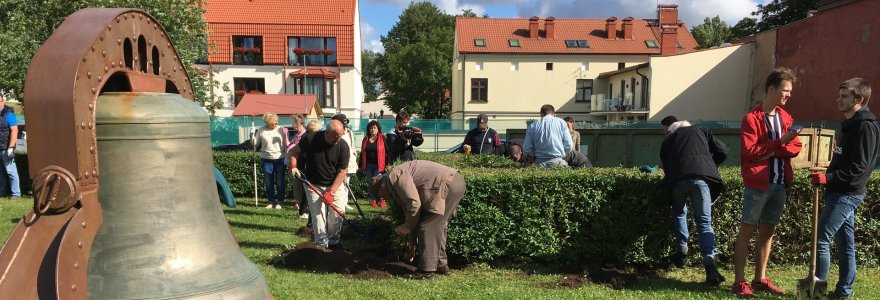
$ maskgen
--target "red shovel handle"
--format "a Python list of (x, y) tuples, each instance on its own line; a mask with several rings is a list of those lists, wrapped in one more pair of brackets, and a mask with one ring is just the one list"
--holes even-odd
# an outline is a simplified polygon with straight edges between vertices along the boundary
[(306, 179), (304, 178), (297, 178), (301, 181), (307, 185), (311, 190), (317, 194), (319, 198), (321, 198), (324, 203), (326, 204), (341, 217), (345, 220), (345, 216), (344, 213), (334, 206), (332, 202), (328, 201), (326, 197), (311, 183)]

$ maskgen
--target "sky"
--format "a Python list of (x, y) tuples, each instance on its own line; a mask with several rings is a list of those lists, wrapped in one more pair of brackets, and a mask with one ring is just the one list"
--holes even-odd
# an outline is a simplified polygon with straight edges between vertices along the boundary
[[(502, 18), (527, 18), (533, 16), (544, 18), (551, 16), (558, 18), (607, 18), (612, 16), (623, 18), (630, 16), (643, 19), (656, 18), (656, 8), (658, 0), (428, 0), (448, 14), (458, 14), (464, 9), (471, 9), (478, 15), (488, 14), (489, 17)], [(679, 17), (690, 28), (703, 22), (706, 17), (720, 16), (730, 27), (756, 9), (758, 4), (762, 4), (769, 0), (659, 0), (660, 4), (679, 4)], [(361, 31), (363, 48), (367, 50), (383, 52), (380, 36), (386, 34), (398, 20), (401, 13), (412, 0), (359, 0), (361, 17)]]

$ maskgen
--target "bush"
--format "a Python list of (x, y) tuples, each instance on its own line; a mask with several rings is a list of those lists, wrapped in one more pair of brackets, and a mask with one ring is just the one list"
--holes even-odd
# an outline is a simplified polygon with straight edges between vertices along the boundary
[[(418, 152), (417, 158), (435, 161), (459, 169), (466, 179), (468, 189), (459, 206), (457, 217), (450, 222), (448, 236), (448, 253), (474, 261), (513, 260), (553, 261), (571, 263), (636, 264), (666, 264), (673, 240), (671, 213), (660, 173), (646, 174), (631, 168), (562, 169), (516, 168), (514, 163), (497, 156), (473, 156), (466, 158), (460, 154), (439, 154)], [(775, 241), (772, 264), (806, 264), (810, 257), (813, 191), (806, 178), (807, 172), (803, 170), (796, 172)], [(725, 167), (720, 170), (728, 189), (713, 206), (713, 223), (720, 260), (732, 262), (734, 241), (739, 229), (743, 191), (738, 167)], [(856, 220), (857, 227), (856, 240), (860, 264), (876, 266), (880, 263), (880, 215), (880, 173), (875, 172), (868, 185), (868, 195), (857, 211)], [(253, 152), (214, 152), (214, 164), (223, 172), (235, 196), (253, 197), (253, 159), (259, 159)], [(18, 153), (17, 160), (23, 191), (30, 191), (26, 154)], [(358, 199), (366, 199), (367, 183), (366, 179), (354, 177), (350, 185)], [(692, 232), (690, 242), (692, 264), (699, 264), (697, 238)], [(262, 173), (258, 170), (258, 188), (263, 199)], [(690, 227), (694, 232), (692, 216), (688, 216)], [(401, 220), (402, 214), (391, 214), (397, 220)]]

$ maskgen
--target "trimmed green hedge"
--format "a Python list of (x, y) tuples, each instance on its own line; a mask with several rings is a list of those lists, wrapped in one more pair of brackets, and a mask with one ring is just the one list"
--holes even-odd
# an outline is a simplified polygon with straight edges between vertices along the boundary
[[(438, 162), (459, 169), (466, 178), (468, 189), (459, 207), (458, 215), (449, 225), (449, 253), (474, 261), (515, 260), (557, 261), (583, 263), (664, 265), (671, 250), (673, 224), (662, 181), (662, 173), (645, 174), (631, 168), (610, 168), (551, 170), (532, 168), (518, 168), (508, 160), (493, 156), (464, 156), (460, 154), (436, 154), (419, 152), (416, 157)], [(806, 264), (810, 254), (812, 205), (812, 188), (806, 179), (807, 171), (798, 171), (778, 229), (771, 262), (782, 264)], [(713, 222), (717, 247), (723, 261), (732, 262), (734, 243), (741, 215), (742, 183), (738, 168), (722, 168), (722, 175), (729, 189), (713, 206)], [(856, 215), (858, 252), (860, 263), (877, 266), (880, 262), (880, 174), (874, 173), (868, 186), (869, 193)], [(214, 162), (226, 178), (234, 194), (240, 197), (253, 197), (253, 160), (257, 155), (250, 152), (214, 152)], [(19, 153), (17, 157), (23, 191), (30, 192), (30, 183), (27, 171), (27, 155)], [(367, 182), (363, 179), (357, 177), (350, 182), (358, 199), (365, 199)], [(692, 232), (690, 246), (692, 250), (691, 263), (699, 263), (697, 239)], [(258, 168), (258, 188), (263, 199), (262, 176)], [(691, 232), (694, 227), (690, 216)]]
[[(472, 260), (487, 261), (503, 259), (615, 264), (666, 264), (671, 250), (673, 224), (661, 173), (647, 174), (632, 168), (612, 168), (553, 170), (533, 168), (520, 169), (471, 167), (461, 154), (443, 155), (420, 153), (418, 157), (458, 167), (465, 176), (469, 188), (459, 207), (459, 215), (449, 226), (449, 252)], [(806, 264), (810, 254), (813, 192), (804, 171), (798, 171), (778, 229), (771, 262), (781, 264)], [(713, 206), (713, 226), (716, 236), (716, 245), (723, 261), (732, 262), (734, 242), (740, 223), (743, 188), (738, 167), (724, 167), (721, 173), (729, 189)], [(880, 256), (880, 200), (880, 174), (874, 174), (869, 184), (869, 194), (857, 212), (857, 242), (860, 263), (877, 266)], [(692, 233), (690, 243), (692, 264), (699, 264), (699, 252), (692, 219), (688, 216)], [(478, 159), (479, 165), (493, 165)]]

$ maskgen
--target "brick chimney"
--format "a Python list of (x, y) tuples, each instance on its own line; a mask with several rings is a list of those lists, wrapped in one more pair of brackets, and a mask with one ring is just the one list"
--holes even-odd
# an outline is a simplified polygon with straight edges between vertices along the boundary
[(613, 16), (607, 19), (606, 20), (606, 29), (607, 39), (612, 40), (616, 40), (617, 36), (617, 23), (616, 25), (617, 18)]
[(545, 38), (548, 39), (555, 39), (555, 18), (551, 16), (545, 19)]
[(626, 40), (633, 40), (633, 30), (634, 32), (633, 24), (633, 20), (635, 20), (631, 17), (626, 17), (628, 18), (623, 19), (623, 23), (622, 27), (623, 37)]
[(678, 5), (672, 4), (660, 4), (658, 7), (658, 20), (661, 31), (661, 56), (672, 55), (677, 52), (677, 31), (681, 24), (677, 17), (677, 9)]
[(538, 38), (539, 34), (539, 18), (536, 16), (534, 16), (529, 19), (529, 38), (534, 39)]

